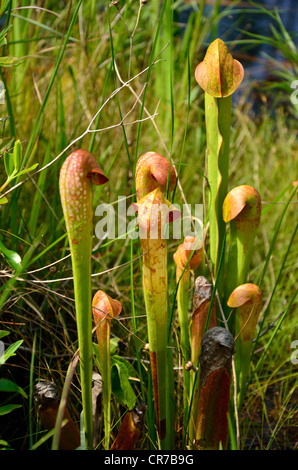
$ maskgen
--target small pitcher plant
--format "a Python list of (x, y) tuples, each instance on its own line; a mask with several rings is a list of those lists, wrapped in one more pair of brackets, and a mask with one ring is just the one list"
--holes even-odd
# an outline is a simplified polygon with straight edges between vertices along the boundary
[(110, 445), (111, 417), (111, 397), (112, 393), (111, 374), (110, 343), (110, 338), (111, 320), (117, 317), (121, 313), (122, 307), (121, 303), (117, 300), (112, 298), (100, 289), (93, 297), (92, 308), (98, 343), (100, 368), (102, 380), (102, 396), (104, 415), (105, 450), (108, 450)]
[[(245, 185), (241, 185), (231, 190), (227, 195), (223, 204), (223, 218), (226, 223), (230, 222), (230, 239), (227, 272), (225, 286), (225, 299), (227, 299), (236, 287), (246, 283), (257, 228), (259, 227), (261, 215), (261, 199), (257, 190), (251, 186)], [(230, 321), (232, 332), (234, 328), (234, 316), (232, 315)]]
[(252, 348), (254, 336), (256, 333), (256, 329), (263, 302), (261, 289), (257, 286), (251, 283), (247, 283), (239, 286), (232, 292), (228, 300), (228, 306), (236, 310), (235, 316), (236, 322), (236, 370), (238, 378), (238, 407), (241, 408), (246, 390), (246, 384), (249, 373)]

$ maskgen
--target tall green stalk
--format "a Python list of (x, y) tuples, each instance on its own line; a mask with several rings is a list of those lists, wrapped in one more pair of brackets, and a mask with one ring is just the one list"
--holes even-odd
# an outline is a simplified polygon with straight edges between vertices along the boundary
[(103, 385), (103, 394), (102, 399), (103, 403), (104, 417), (105, 449), (108, 450), (110, 446), (111, 418), (111, 396), (112, 392), (111, 375), (110, 342), (110, 336), (111, 320), (120, 314), (122, 307), (120, 302), (112, 298), (102, 291), (98, 290), (93, 298), (92, 304), (92, 308), (95, 325), (97, 326), (96, 332), (98, 341), (100, 369)]
[(143, 288), (147, 319), (149, 345), (156, 420), (160, 448), (169, 449), (173, 427), (169, 422), (170, 415), (167, 411), (170, 406), (168, 379), (167, 354), (168, 330), (168, 295), (167, 248), (165, 237), (166, 224), (181, 215), (179, 211), (168, 212), (171, 204), (165, 197), (163, 192), (174, 187), (176, 180), (175, 174), (167, 159), (153, 152), (149, 152), (139, 158), (136, 168), (136, 181), (137, 203), (132, 205), (138, 214), (139, 237), (143, 253)]
[(224, 42), (217, 38), (209, 47), (203, 61), (196, 67), (195, 78), (205, 93), (205, 116), (207, 136), (207, 174), (210, 192), (209, 205), (210, 258), (213, 266), (215, 278), (217, 274), (219, 260), (222, 252), (225, 232), (225, 225), (222, 215), (222, 205), (228, 189), (229, 155), (229, 148), (232, 102), (232, 94), (238, 87), (243, 79), (244, 73), (242, 65), (233, 58)]
[(89, 151), (78, 149), (67, 157), (61, 169), (59, 183), (61, 200), (70, 247), (72, 265), (75, 303), (78, 338), (80, 354), (80, 373), (82, 392), (82, 399), (87, 448), (92, 448), (93, 436), (92, 399), (92, 323), (91, 296), (91, 261), (92, 239), (92, 214), (91, 183), (98, 185), (104, 184), (108, 180), (100, 168), (93, 155)]

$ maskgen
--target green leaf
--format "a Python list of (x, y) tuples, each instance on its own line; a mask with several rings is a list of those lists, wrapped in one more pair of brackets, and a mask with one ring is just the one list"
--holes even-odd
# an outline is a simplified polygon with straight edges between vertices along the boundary
[(15, 57), (9, 56), (5, 56), (7, 57), (1, 57), (0, 60), (0, 67), (11, 67), (15, 65), (16, 65), (22, 61), (22, 59), (19, 59)]
[(119, 399), (122, 403), (128, 407), (128, 409), (133, 409), (135, 406), (137, 398), (129, 381), (129, 377), (134, 376), (135, 372), (133, 368), (130, 363), (126, 360), (118, 356), (114, 356), (111, 358), (112, 372), (111, 370), (112, 380), (112, 386), (113, 392)]
[(2, 416), (6, 414), (8, 414), (15, 409), (23, 407), (21, 406), (23, 405), (14, 404), (11, 404), (7, 405), (0, 407), (0, 416)]
[(7, 441), (0, 439), (0, 450), (13, 450), (13, 449)]
[(3, 29), (0, 33), (0, 47), (8, 43), (7, 42), (6, 36), (8, 32), (12, 27), (12, 25), (10, 25), (4, 28)]
[(21, 140), (19, 140), (15, 142), (13, 153), (13, 157), (14, 167), (16, 171), (20, 171), (19, 170), (21, 166), (22, 158), (22, 147), (20, 141)]
[(17, 393), (21, 394), (24, 398), (27, 398), (27, 395), (24, 390), (13, 382), (7, 379), (2, 378), (1, 380), (0, 378), (0, 392), (8, 392)]
[(6, 204), (8, 201), (8, 199), (4, 196), (1, 197), (0, 195), (0, 204)]
[(23, 170), (19, 172), (18, 172), (16, 176), (19, 176), (27, 173), (34, 170), (38, 165), (38, 163), (34, 164), (28, 168)]
[(0, 33), (0, 40), (1, 40), (5, 37), (8, 32), (12, 27), (12, 25), (8, 25), (7, 27), (3, 28), (3, 29)]
[(10, 334), (10, 332), (4, 330), (0, 330), (0, 338), (4, 337)]
[(0, 252), (9, 264), (16, 270), (18, 270), (22, 268), (21, 259), (21, 257), (15, 252), (6, 248), (0, 239)]
[[(13, 150), (14, 140), (14, 138), (10, 139), (6, 138), (2, 139), (0, 139), (0, 153), (3, 154), (4, 154), (5, 150), (7, 153), (9, 150)], [(9, 115), (8, 117), (1, 119), (10, 119)]]
[(4, 364), (9, 358), (15, 355), (15, 352), (23, 342), (23, 340), (20, 340), (16, 342), (9, 346), (1, 357), (0, 365)]
[(10, 153), (6, 151), (4, 153), (4, 164), (6, 173), (9, 179), (12, 176), (15, 170), (14, 166), (13, 157), (13, 153)]
[[(119, 351), (119, 338), (111, 338), (110, 341), (110, 355), (112, 356), (118, 353)], [(97, 365), (100, 371), (100, 361), (98, 344), (96, 343), (92, 343), (93, 349), (93, 353), (96, 358)]]
[(111, 338), (110, 341), (110, 355), (112, 356), (118, 353), (119, 351), (119, 338)]

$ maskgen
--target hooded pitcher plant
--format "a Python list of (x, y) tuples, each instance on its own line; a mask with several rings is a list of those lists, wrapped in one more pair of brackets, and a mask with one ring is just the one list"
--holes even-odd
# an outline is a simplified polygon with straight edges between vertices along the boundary
[(108, 450), (110, 442), (111, 420), (111, 395), (112, 391), (111, 378), (110, 340), (111, 319), (118, 317), (121, 312), (122, 306), (118, 300), (113, 299), (103, 291), (100, 290), (93, 296), (92, 307), (94, 322), (97, 328), (96, 329), (99, 351), (100, 370), (102, 379), (103, 393), (104, 426), (105, 438), (105, 449)]
[(238, 379), (238, 404), (239, 410), (242, 405), (246, 389), (246, 384), (249, 373), (251, 354), (253, 346), (253, 341), (256, 331), (256, 329), (263, 302), (262, 299), (262, 290), (256, 285), (251, 283), (247, 283), (237, 287), (231, 294), (227, 303), (230, 308), (236, 309), (235, 315), (236, 323), (236, 338), (235, 342), (236, 348), (235, 362), (236, 366), (236, 371)]
[(167, 265), (167, 245), (165, 237), (166, 226), (181, 215), (164, 196), (167, 186), (170, 191), (176, 182), (175, 174), (167, 159), (153, 152), (149, 152), (138, 159), (136, 170), (136, 179), (137, 201), (133, 206), (138, 215), (139, 236), (143, 254), (143, 287), (147, 321), (149, 346), (156, 420), (160, 445), (163, 449), (169, 441), (169, 434), (171, 430), (168, 411), (169, 403), (167, 380), (168, 371), (167, 366), (168, 316), (168, 297), (167, 288), (168, 284)]
[[(203, 255), (203, 249), (202, 242), (194, 237), (190, 236), (186, 236), (183, 243), (179, 245), (173, 257), (176, 265), (176, 282), (178, 283), (177, 296), (177, 306), (180, 329), (180, 344), (182, 357), (182, 361), (184, 365), (190, 360), (191, 354), (190, 350), (189, 327), (189, 298), (190, 276), (191, 271), (195, 271), (200, 266)], [(183, 372), (183, 389), (184, 415), (187, 416), (188, 410), (188, 404), (190, 397), (190, 373), (184, 367)]]
[(208, 48), (204, 60), (196, 68), (194, 77), (205, 93), (205, 115), (207, 139), (207, 175), (210, 193), (209, 202), (209, 219), (210, 257), (216, 278), (219, 261), (222, 252), (225, 233), (225, 225), (222, 216), (222, 205), (228, 189), (229, 157), (229, 148), (232, 104), (232, 95), (237, 89), (242, 81), (244, 74), (243, 66), (233, 58), (224, 42), (220, 39), (215, 39)]
[[(225, 282), (225, 298), (224, 305), (232, 292), (236, 287), (244, 284), (247, 280), (248, 271), (255, 239), (256, 232), (259, 226), (261, 217), (261, 199), (258, 191), (253, 187), (246, 185), (242, 185), (232, 189), (227, 195), (223, 204), (223, 218), (226, 223), (230, 222), (230, 238), (227, 271), (227, 276)], [(231, 331), (234, 331), (234, 317), (232, 314), (230, 318)]]
[(66, 225), (70, 248), (73, 274), (74, 294), (80, 358), (80, 375), (82, 391), (82, 399), (84, 422), (87, 448), (91, 448), (93, 439), (92, 406), (92, 322), (91, 299), (91, 261), (92, 239), (92, 205), (91, 184), (101, 185), (108, 181), (106, 177), (92, 154), (86, 150), (78, 149), (67, 157), (61, 169), (59, 183), (61, 201)]

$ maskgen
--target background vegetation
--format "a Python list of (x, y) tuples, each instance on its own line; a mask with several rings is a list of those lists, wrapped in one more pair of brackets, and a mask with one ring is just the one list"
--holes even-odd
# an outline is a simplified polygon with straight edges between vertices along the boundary
[[(3, 340), (6, 348), (17, 341), (23, 340), (16, 353), (1, 366), (1, 376), (9, 379), (22, 388), (26, 394), (1, 392), (2, 404), (14, 410), (0, 417), (2, 446), (22, 450), (35, 446), (45, 431), (39, 423), (32, 399), (32, 388), (37, 379), (54, 380), (62, 389), (69, 362), (77, 347), (77, 338), (69, 253), (58, 187), (59, 171), (66, 156), (77, 147), (91, 150), (109, 178), (109, 183), (94, 190), (94, 207), (102, 203), (117, 203), (118, 195), (125, 196), (128, 208), (135, 191), (133, 176), (137, 158), (146, 151), (153, 150), (172, 159), (180, 173), (180, 186), (175, 193), (175, 202), (203, 203), (206, 137), (205, 133), (203, 95), (194, 78), (195, 67), (200, 62), (211, 39), (217, 37), (221, 21), (229, 17), (232, 26), (220, 37), (228, 42), (235, 58), (241, 60), (247, 73), (234, 101), (230, 159), (230, 186), (250, 184), (258, 189), (262, 198), (262, 221), (257, 237), (250, 275), (252, 282), (260, 281), (265, 299), (262, 333), (256, 344), (250, 385), (240, 423), (241, 449), (294, 449), (297, 441), (297, 365), (291, 362), (292, 342), (298, 339), (296, 308), (297, 228), (297, 203), (295, 197), (288, 203), (293, 181), (297, 180), (297, 110), (290, 99), (290, 84), (297, 76), (298, 59), (295, 45), (276, 11), (265, 11), (253, 4), (243, 7), (240, 2), (186, 2), (130, 1), (108, 2), (91, 0), (83, 2), (23, 2), (8, 0), (1, 8), (1, 26), (7, 37), (1, 44), (3, 57), (9, 57), (7, 65), (2, 62), (1, 78), (6, 88), (6, 105), (0, 105), (1, 119), (1, 185), (8, 179), (5, 151), (12, 152), (14, 141), (20, 139), (22, 150), (21, 170), (30, 169), (28, 173), (19, 174), (1, 191), (8, 203), (1, 205), (1, 329), (10, 333)], [(139, 448), (154, 448), (154, 430), (151, 425), (150, 385), (148, 381), (148, 353), (142, 349), (147, 341), (138, 242), (129, 239), (101, 240), (94, 238), (93, 263), (93, 290), (102, 289), (122, 302), (122, 312), (112, 327), (116, 350), (113, 384), (116, 399), (113, 403), (113, 436), (117, 431), (123, 411), (140, 399), (148, 404), (146, 424)], [(175, 268), (172, 257), (180, 241), (169, 243), (169, 303), (173, 316), (172, 344), (175, 351), (175, 378), (178, 384), (176, 417), (177, 449), (182, 447), (180, 371), (178, 340), (179, 331), (175, 307)], [(79, 377), (75, 375), (70, 391), (68, 405), (73, 418), (79, 422), (80, 404)], [(246, 20), (249, 15), (262, 16), (270, 27), (268, 36), (252, 33)], [(270, 69), (270, 74), (261, 82), (250, 78), (249, 65), (255, 61)], [(272, 45), (280, 57), (255, 58), (254, 53), (259, 44)], [(190, 14), (182, 23), (187, 7)], [(238, 34), (229, 42), (231, 31)]]

